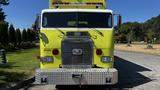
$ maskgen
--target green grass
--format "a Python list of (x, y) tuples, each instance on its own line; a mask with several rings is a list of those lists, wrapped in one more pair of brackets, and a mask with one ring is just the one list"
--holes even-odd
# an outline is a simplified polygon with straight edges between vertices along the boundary
[[(21, 81), (34, 75), (35, 69), (39, 67), (39, 62), (37, 58), (36, 60), (36, 58), (38, 54), (38, 48), (34, 48), (32, 49), (20, 50), (16, 52), (11, 52), (7, 53), (7, 57), (8, 63), (4, 65), (5, 64), (0, 64), (0, 87), (3, 86), (9, 85), (11, 83), (15, 83)], [(0, 57), (0, 61), (1, 63), (1, 59)]]

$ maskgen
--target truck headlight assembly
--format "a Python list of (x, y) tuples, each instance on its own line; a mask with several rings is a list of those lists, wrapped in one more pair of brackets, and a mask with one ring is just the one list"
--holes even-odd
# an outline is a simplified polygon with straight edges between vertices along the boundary
[(112, 62), (113, 61), (112, 58), (113, 57), (103, 56), (101, 57), (101, 61), (105, 63)]
[(41, 62), (48, 62), (46, 63), (54, 62), (54, 61), (53, 57), (49, 56), (45, 56), (47, 57), (41, 57)]

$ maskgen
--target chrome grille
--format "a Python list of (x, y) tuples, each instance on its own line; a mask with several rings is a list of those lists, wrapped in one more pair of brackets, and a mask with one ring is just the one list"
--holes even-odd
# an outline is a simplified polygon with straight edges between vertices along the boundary
[(81, 38), (75, 37), (77, 38), (73, 37), (68, 37), (62, 40), (62, 67), (67, 68), (72, 67), (77, 68), (75, 67), (80, 68), (84, 68), (85, 66), (88, 67), (92, 67), (93, 59), (93, 44), (92, 40), (88, 37), (82, 37), (84, 38), (80, 37)]

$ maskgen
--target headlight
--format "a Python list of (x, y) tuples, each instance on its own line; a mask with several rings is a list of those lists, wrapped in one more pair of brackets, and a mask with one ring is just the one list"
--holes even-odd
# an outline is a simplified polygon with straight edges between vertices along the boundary
[(112, 58), (113, 57), (103, 56), (101, 57), (101, 61), (105, 63), (112, 62), (113, 61)]
[(43, 57), (41, 58), (41, 62), (54, 62), (54, 60), (52, 56), (46, 56), (48, 57)]

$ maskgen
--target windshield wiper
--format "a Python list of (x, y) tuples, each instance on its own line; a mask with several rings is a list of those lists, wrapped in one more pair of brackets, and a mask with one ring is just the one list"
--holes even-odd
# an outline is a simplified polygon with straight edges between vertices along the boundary
[(103, 37), (104, 37), (103, 33), (100, 31), (94, 28), (90, 28), (92, 29), (96, 32)]

